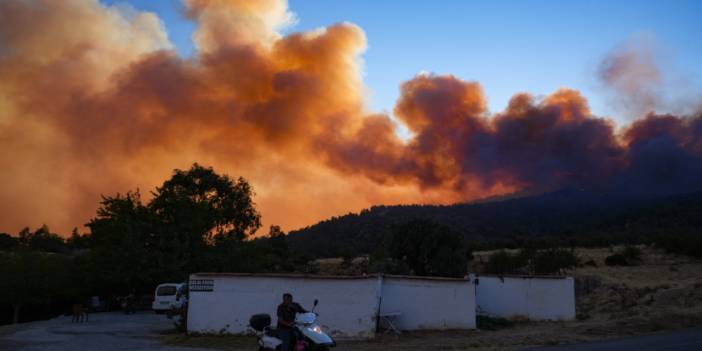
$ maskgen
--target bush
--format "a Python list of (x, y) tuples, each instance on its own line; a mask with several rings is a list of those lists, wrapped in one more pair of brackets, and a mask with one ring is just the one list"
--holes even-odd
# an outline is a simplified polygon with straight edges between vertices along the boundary
[(510, 274), (516, 274), (525, 273), (524, 270), (528, 263), (527, 256), (523, 254), (523, 250), (516, 254), (512, 254), (504, 250), (500, 250), (490, 255), (484, 269), (484, 273), (489, 274), (501, 275)]
[(627, 266), (629, 265), (624, 255), (619, 253), (614, 254), (606, 257), (605, 262), (606, 266)]
[(638, 247), (632, 246), (626, 246), (625, 248), (605, 258), (605, 264), (609, 266), (628, 266), (635, 265), (641, 262), (642, 251)]
[(532, 260), (533, 273), (539, 275), (560, 274), (564, 274), (567, 269), (571, 269), (577, 266), (578, 262), (577, 256), (575, 255), (573, 251), (564, 249), (549, 249), (537, 252)]
[(483, 330), (497, 330), (507, 328), (514, 326), (515, 322), (509, 320), (504, 318), (495, 317), (491, 317), (483, 315), (477, 315), (476, 320), (477, 328)]
[(596, 267), (598, 266), (596, 262), (592, 259), (590, 259), (582, 264), (582, 266)]
[(488, 261), (484, 269), (484, 273), (489, 274), (503, 275), (508, 274), (535, 274), (540, 275), (563, 274), (567, 269), (571, 269), (577, 266), (578, 262), (577, 257), (572, 250), (554, 248), (538, 251), (525, 249), (513, 254), (503, 250), (496, 252), (489, 256)]
[(685, 255), (693, 257), (702, 258), (702, 235), (698, 232), (686, 232), (682, 233), (666, 233), (660, 235), (654, 239), (654, 244), (658, 247), (672, 253)]
[(8, 250), (16, 248), (19, 244), (19, 243), (18, 239), (6, 233), (0, 233), (0, 250)]
[(470, 255), (470, 251), (462, 235), (446, 226), (430, 220), (422, 219), (415, 219), (393, 227), (388, 241), (382, 251), (387, 256), (379, 258), (387, 258), (403, 262), (411, 273), (420, 276), (431, 276), (462, 277), (466, 275), (468, 259)]
[(400, 275), (410, 275), (410, 269), (404, 261), (390, 258), (382, 258), (380, 259), (372, 259), (369, 266), (369, 271), (375, 273), (380, 273)]
[(641, 261), (642, 251), (638, 247), (632, 246), (626, 246), (621, 253), (630, 264)]

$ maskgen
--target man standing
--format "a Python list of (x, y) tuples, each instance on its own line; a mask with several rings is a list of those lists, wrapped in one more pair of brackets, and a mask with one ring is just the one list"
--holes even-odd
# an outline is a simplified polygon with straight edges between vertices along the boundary
[(285, 293), (283, 296), (283, 302), (277, 307), (277, 332), (282, 342), (281, 351), (289, 351), (293, 349), (294, 333), (294, 324), (296, 313), (306, 313), (307, 311), (298, 304), (293, 301), (293, 296), (289, 293)]

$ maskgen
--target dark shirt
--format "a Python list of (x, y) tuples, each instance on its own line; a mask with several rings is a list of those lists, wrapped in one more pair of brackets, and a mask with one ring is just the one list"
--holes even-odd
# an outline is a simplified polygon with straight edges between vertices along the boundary
[(281, 323), (281, 319), (286, 322), (292, 324), (295, 319), (296, 313), (306, 313), (307, 311), (298, 304), (294, 302), (289, 305), (282, 303), (278, 306), (277, 311), (277, 317), (278, 319), (277, 328), (292, 328), (289, 326)]

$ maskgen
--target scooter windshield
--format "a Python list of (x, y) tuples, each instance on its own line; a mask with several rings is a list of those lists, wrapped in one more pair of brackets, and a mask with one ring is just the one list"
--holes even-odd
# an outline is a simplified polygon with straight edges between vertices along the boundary
[(316, 319), (316, 314), (312, 312), (307, 312), (309, 313), (302, 313), (297, 315), (295, 321), (296, 323), (306, 325), (314, 323)]

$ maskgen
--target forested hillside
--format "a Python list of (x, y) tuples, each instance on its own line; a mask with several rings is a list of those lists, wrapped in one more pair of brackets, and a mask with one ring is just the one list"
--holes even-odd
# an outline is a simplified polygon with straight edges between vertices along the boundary
[(622, 242), (631, 243), (649, 241), (663, 234), (673, 239), (676, 235), (693, 235), (702, 231), (702, 192), (659, 197), (645, 197), (620, 194), (590, 192), (576, 189), (565, 189), (550, 193), (513, 199), (443, 206), (423, 205), (375, 206), (360, 212), (332, 218), (290, 233), (289, 242), (295, 248), (316, 256), (340, 256), (370, 253), (382, 243), (383, 239), (393, 226), (415, 218), (431, 219), (448, 226), (464, 234), (467, 240), (477, 248), (506, 247), (523, 245), (524, 241), (561, 241), (564, 245), (601, 246)]

